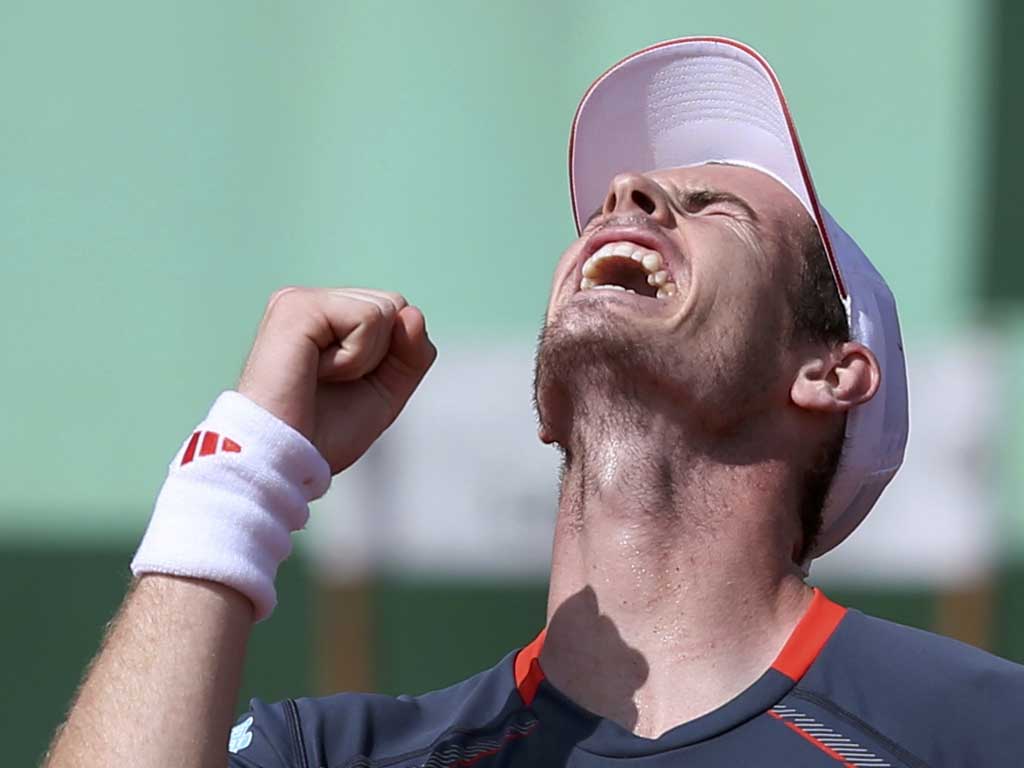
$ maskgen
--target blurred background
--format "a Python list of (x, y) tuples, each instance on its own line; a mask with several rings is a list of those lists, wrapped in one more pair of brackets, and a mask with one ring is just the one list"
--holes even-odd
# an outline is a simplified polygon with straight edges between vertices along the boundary
[(817, 2), (544, 0), (482, 1), (183, 2), (0, 0), (0, 383), (0, 689), (5, 692), (0, 731), (9, 765), (37, 762), (128, 583), (128, 565), (171, 457), (220, 391), (234, 385), (268, 295), (283, 284), (358, 285), (399, 290), (424, 309), (441, 357), (397, 427), (316, 506), (313, 525), (280, 573), (280, 608), (255, 633), (240, 709), (251, 694), (270, 699), (342, 689), (418, 692), (466, 677), (531, 639), (543, 623), (550, 526), (555, 507), (557, 457), (536, 441), (530, 399), (532, 352), (555, 259), (573, 236), (565, 175), (568, 130), (577, 101), (593, 78), (621, 57), (656, 40), (692, 34), (728, 35), (754, 45), (772, 62), (786, 89), (822, 199), (888, 277), (901, 305), (912, 388), (912, 430), (907, 465), (863, 527), (840, 550), (815, 564), (811, 578), (840, 601), (887, 618), (940, 631), (1024, 662), (1024, 376), (1024, 261), (1018, 257), (1024, 122), (1019, 83), (1024, 73), (1024, 5), (1011, 0)]

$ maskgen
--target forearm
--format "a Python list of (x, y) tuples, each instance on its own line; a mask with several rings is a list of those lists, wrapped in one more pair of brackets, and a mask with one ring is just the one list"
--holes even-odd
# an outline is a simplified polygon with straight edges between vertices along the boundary
[(233, 589), (215, 583), (160, 575), (145, 575), (131, 589), (83, 683), (64, 726), (58, 732), (44, 766), (48, 768), (86, 768), (127, 764), (140, 768), (176, 766), (183, 768), (208, 768), (227, 765), (226, 739), (234, 716), (248, 636), (252, 626), (252, 603)]
[[(253, 621), (269, 617), (276, 603), (275, 572), (291, 550), (291, 534), (306, 525), (309, 503), (327, 493), (333, 475), (357, 460), (398, 414), (434, 360), (436, 350), (427, 337), (422, 314), (398, 294), (358, 289), (290, 289), (278, 292), (271, 298), (237, 392), (224, 392), (172, 460), (146, 533), (132, 562), (133, 573), (142, 576), (125, 601), (46, 760), (48, 768), (88, 768), (103, 766), (210, 768), (227, 765), (227, 742), (237, 697), (247, 641)], [(156, 574), (195, 574), (203, 581)]]

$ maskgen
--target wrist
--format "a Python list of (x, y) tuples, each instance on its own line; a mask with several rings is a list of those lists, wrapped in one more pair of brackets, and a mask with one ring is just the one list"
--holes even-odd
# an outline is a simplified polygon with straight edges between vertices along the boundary
[(207, 417), (186, 440), (173, 459), (146, 532), (132, 564), (133, 574), (158, 573), (210, 581), (231, 587), (252, 600), (257, 621), (267, 617), (276, 603), (274, 580), (279, 565), (291, 552), (290, 533), (303, 528), (308, 518), (308, 503), (324, 494), (330, 483), (330, 468), (314, 446), (295, 430), (238, 392), (225, 392), (216, 400)]

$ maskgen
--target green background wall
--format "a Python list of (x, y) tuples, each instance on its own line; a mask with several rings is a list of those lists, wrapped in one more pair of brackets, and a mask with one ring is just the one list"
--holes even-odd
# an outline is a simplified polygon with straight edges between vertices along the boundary
[(909, 340), (970, 317), (979, 269), (966, 255), (978, 246), (984, 116), (986, 7), (971, 0), (919, 3), (730, 3), (494, 2), (148, 3), (108, 0), (85, 4), (5, 1), (0, 6), (0, 80), (5, 106), (0, 128), (0, 242), (5, 290), (0, 327), (7, 404), (0, 531), (49, 541), (55, 532), (86, 541), (135, 540), (176, 445), (220, 390), (234, 383), (268, 294), (284, 284), (361, 284), (399, 289), (423, 307), (440, 347), (471, 334), (531, 342), (543, 310), (552, 264), (572, 235), (564, 176), (568, 128), (577, 100), (591, 80), (617, 58), (651, 41), (679, 34), (715, 32), (750, 41), (773, 62), (787, 88), (823, 198), (886, 272), (900, 301)]
[[(572, 235), (565, 178), (567, 129), (577, 100), (592, 79), (618, 58), (655, 40), (687, 34), (725, 34), (752, 43), (770, 59), (785, 84), (824, 201), (878, 263), (900, 298), (908, 348), (973, 321), (1001, 271), (989, 254), (1015, 246), (1006, 232), (992, 241), (990, 167), (1021, 155), (1004, 129), (1015, 117), (997, 108), (1013, 78), (993, 78), (994, 56), (1013, 42), (1000, 24), (1011, 2), (722, 2), (547, 0), (516, 2), (139, 2), (96, 0), (89, 4), (0, 0), (0, 255), (2, 375), (0, 522), (0, 602), (6, 622), (0, 645), (7, 706), (0, 727), (11, 765), (36, 761), (127, 582), (127, 564), (174, 449), (220, 390), (233, 386), (268, 294), (285, 284), (353, 284), (398, 289), (423, 308), (440, 351), (470, 339), (529, 344), (543, 311), (551, 266)], [(387, 691), (428, 689), (490, 662), (530, 637), (544, 617), (541, 585), (413, 585), (391, 580), (375, 585), (376, 678)], [(271, 699), (311, 690), (309, 576), (299, 558), (289, 565), (279, 613), (258, 629), (245, 689)], [(929, 595), (850, 595), (890, 616), (928, 625)], [(1015, 298), (990, 316), (1010, 327), (1018, 367), (1024, 359)], [(1009, 458), (1002, 477), (1005, 511), (1017, 510), (1024, 491)], [(1007, 456), (1021, 456), (1021, 415), (1015, 403), (1007, 412)], [(999, 634), (1002, 649), (1023, 659), (1017, 628)], [(412, 619), (422, 632), (397, 631)]]

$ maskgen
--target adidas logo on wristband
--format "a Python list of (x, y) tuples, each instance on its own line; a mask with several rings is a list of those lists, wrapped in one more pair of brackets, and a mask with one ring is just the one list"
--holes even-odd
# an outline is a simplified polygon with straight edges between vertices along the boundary
[(179, 466), (183, 466), (193, 461), (196, 456), (197, 448), (199, 457), (215, 454), (219, 451), (224, 452), (241, 453), (242, 448), (238, 443), (226, 436), (221, 437), (217, 432), (209, 431), (196, 431), (192, 435)]
[(304, 527), (309, 517), (309, 502), (325, 494), (331, 482), (331, 468), (315, 446), (300, 433), (241, 394), (231, 391), (220, 394), (206, 418), (177, 450), (131, 568), (134, 576), (155, 573), (212, 581), (231, 587), (252, 600), (256, 622), (268, 617), (276, 604), (275, 576), (279, 565), (292, 551), (290, 533)]

